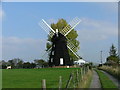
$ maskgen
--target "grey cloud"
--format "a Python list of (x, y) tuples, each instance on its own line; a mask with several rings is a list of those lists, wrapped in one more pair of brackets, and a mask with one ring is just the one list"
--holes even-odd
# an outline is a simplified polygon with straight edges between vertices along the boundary
[(82, 23), (81, 21), (81, 24), (75, 29), (77, 30), (79, 35), (78, 38), (78, 39), (83, 40), (90, 41), (105, 40), (111, 37), (117, 37), (118, 35), (118, 25), (116, 24), (104, 21), (98, 21), (86, 18), (84, 18)]
[(41, 58), (42, 53), (45, 49), (46, 40), (38, 39), (26, 38), (10, 37), (3, 37), (3, 44), (2, 42), (3, 48), (2, 46), (3, 52), (3, 59), (7, 60), (10, 59), (15, 58), (19, 58), (23, 59), (27, 61), (33, 60), (37, 58)]

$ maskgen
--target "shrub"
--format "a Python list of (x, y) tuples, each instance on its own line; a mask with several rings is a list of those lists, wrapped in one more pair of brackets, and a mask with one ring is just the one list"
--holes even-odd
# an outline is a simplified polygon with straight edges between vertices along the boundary
[(109, 73), (114, 76), (118, 79), (120, 80), (120, 66), (103, 66), (98, 68), (101, 69)]

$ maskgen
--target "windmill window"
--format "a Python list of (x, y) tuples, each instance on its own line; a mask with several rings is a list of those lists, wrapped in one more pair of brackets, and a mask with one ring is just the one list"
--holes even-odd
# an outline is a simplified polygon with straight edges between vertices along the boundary
[(54, 51), (53, 50), (52, 55), (54, 55)]
[(60, 58), (60, 65), (63, 65), (63, 58)]
[(51, 58), (51, 62), (53, 62), (53, 58)]

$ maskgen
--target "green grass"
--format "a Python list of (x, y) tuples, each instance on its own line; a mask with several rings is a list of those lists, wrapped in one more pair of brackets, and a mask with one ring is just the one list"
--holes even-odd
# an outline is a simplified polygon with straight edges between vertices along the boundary
[(72, 71), (78, 69), (76, 68), (47, 68), (45, 69), (14, 69), (4, 70), (2, 71), (3, 77), (2, 76), (3, 82), (2, 81), (3, 88), (41, 88), (41, 81), (42, 79), (46, 79), (47, 84), (46, 82), (47, 89), (48, 88), (58, 88), (59, 78), (59, 76), (62, 76), (62, 85), (64, 89), (69, 78), (69, 76)]
[(101, 81), (102, 88), (117, 88), (117, 87), (105, 74), (99, 70), (96, 70), (100, 78), (100, 83)]

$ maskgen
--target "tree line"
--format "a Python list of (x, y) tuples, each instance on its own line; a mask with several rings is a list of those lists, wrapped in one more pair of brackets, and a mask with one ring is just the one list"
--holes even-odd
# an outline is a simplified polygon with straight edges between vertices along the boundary
[[(25, 62), (21, 59), (19, 58), (15, 58), (7, 61), (3, 60), (0, 62), (0, 69), (6, 69), (8, 65), (9, 66), (10, 66), (14, 69), (19, 69), (26, 68), (24, 69), (38, 68), (49, 67), (48, 63), (49, 62), (42, 59), (35, 59), (34, 62)], [(116, 47), (112, 44), (112, 46), (110, 48), (109, 55), (106, 59), (106, 63), (105, 61), (104, 65), (120, 65), (120, 58)]]
[(119, 56), (117, 48), (114, 46), (114, 44), (111, 45), (113, 46), (111, 46), (109, 51), (109, 55), (106, 59), (105, 65), (120, 65), (120, 56)]
[(48, 62), (42, 59), (35, 59), (34, 62), (25, 62), (21, 59), (19, 58), (15, 58), (7, 61), (3, 60), (0, 62), (0, 68), (2, 69), (6, 69), (8, 65), (9, 66), (10, 66), (14, 69), (19, 69), (26, 68), (24, 69), (38, 68), (48, 67)]

